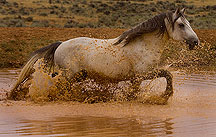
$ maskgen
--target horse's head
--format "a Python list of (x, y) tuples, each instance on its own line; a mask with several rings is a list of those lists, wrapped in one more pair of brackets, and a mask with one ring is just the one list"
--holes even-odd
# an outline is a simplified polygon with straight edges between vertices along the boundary
[(189, 49), (192, 50), (195, 46), (199, 44), (199, 40), (196, 34), (191, 27), (190, 24), (187, 19), (186, 19), (184, 15), (185, 9), (180, 10), (179, 7), (174, 13), (170, 14), (170, 17), (165, 18), (165, 23), (169, 36), (175, 40), (181, 41), (185, 41), (189, 46)]

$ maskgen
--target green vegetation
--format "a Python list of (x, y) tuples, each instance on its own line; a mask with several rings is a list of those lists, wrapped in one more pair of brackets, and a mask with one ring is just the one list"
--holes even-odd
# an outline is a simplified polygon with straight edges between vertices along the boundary
[(183, 7), (187, 9), (187, 16), (193, 27), (198, 28), (216, 28), (216, 3), (208, 0), (188, 0), (190, 1), (182, 0), (129, 0), (78, 0), (52, 0), (52, 3), (50, 5), (49, 0), (44, 1), (40, 0), (0, 0), (0, 27), (52, 27), (69, 28), (74, 27), (83, 28), (87, 27), (94, 28), (102, 27), (123, 28), (128, 28), (153, 16), (159, 13), (164, 12), (168, 10), (174, 10), (178, 7)]

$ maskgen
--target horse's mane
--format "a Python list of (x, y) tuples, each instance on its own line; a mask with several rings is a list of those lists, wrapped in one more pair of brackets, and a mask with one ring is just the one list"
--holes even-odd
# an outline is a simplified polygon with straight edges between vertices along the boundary
[(166, 32), (166, 28), (164, 19), (167, 18), (170, 23), (175, 24), (173, 23), (172, 22), (172, 17), (173, 13), (172, 12), (168, 12), (166, 13), (162, 13), (158, 15), (157, 15), (150, 19), (146, 21), (139, 24), (131, 29), (124, 32), (119, 36), (118, 41), (113, 44), (115, 45), (119, 45), (117, 44), (123, 43), (124, 47), (126, 45), (133, 40), (138, 37), (146, 33), (150, 33), (155, 31), (158, 30), (158, 34), (159, 36), (164, 34)]

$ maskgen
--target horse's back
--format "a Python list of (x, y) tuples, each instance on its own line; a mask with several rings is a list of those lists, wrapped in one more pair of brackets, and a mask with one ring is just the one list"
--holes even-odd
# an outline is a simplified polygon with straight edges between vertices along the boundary
[(55, 63), (60, 66), (66, 69), (68, 69), (70, 74), (73, 75), (73, 74), (82, 70), (86, 70), (89, 72), (103, 76), (108, 77), (115, 79), (126, 77), (131, 71), (129, 60), (125, 57), (121, 48), (121, 47), (114, 46), (113, 43), (114, 39), (96, 39), (84, 37), (80, 37), (63, 42), (56, 51), (55, 56)]
[(88, 50), (90, 54), (93, 54), (92, 50), (96, 48), (97, 45), (103, 46), (105, 46), (98, 43), (102, 43), (101, 41), (103, 40), (99, 39), (96, 39), (85, 37), (80, 37), (72, 39), (71, 39), (64, 42), (59, 46), (55, 53), (55, 63), (63, 67), (68, 68), (68, 62), (73, 60), (70, 59), (76, 58), (78, 59), (73, 61), (80, 61), (81, 57), (85, 57), (83, 56), (87, 54)]

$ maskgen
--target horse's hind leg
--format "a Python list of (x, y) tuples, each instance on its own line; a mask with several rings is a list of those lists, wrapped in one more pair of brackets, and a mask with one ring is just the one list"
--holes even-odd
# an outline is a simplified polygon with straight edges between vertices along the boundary
[(80, 82), (86, 79), (88, 75), (86, 70), (82, 70), (74, 74), (73, 79), (74, 80), (78, 82)]

